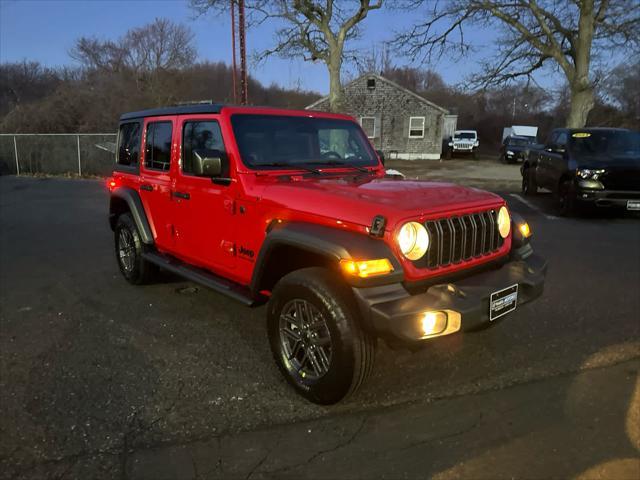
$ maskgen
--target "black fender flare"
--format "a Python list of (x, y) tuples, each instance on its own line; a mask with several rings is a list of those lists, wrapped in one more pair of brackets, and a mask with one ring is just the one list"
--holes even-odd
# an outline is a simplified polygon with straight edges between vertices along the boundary
[(117, 212), (114, 206), (114, 198), (121, 199), (126, 203), (140, 234), (142, 242), (148, 245), (152, 245), (154, 241), (153, 235), (140, 197), (137, 191), (128, 187), (120, 187), (115, 189), (111, 192), (109, 217), (112, 228), (115, 228), (115, 223)]
[(358, 260), (388, 258), (393, 267), (393, 271), (386, 275), (368, 278), (353, 277), (345, 278), (351, 286), (363, 287), (383, 285), (402, 282), (404, 278), (404, 272), (402, 266), (388, 245), (381, 239), (377, 239), (367, 235), (316, 224), (292, 222), (283, 224), (272, 229), (268, 232), (259, 252), (254, 269), (251, 282), (251, 290), (254, 294), (258, 292), (271, 255), (275, 249), (284, 246), (288, 246), (322, 256), (337, 264), (342, 259), (354, 259)]

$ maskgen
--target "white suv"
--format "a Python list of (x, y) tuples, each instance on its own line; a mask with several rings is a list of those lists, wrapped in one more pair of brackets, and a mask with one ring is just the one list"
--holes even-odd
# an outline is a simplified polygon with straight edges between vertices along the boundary
[(447, 158), (451, 158), (456, 153), (461, 153), (472, 154), (473, 158), (477, 158), (477, 150), (479, 146), (479, 142), (476, 130), (455, 130), (453, 137), (449, 138), (448, 147), (446, 152)]

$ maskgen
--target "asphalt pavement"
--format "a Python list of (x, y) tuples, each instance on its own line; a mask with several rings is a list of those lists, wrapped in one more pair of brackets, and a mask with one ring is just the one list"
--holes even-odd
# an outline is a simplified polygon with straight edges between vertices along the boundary
[(0, 478), (539, 478), (562, 477), (599, 478), (640, 478), (640, 383), (637, 376), (640, 344), (640, 219), (616, 214), (587, 215), (571, 219), (555, 217), (551, 195), (542, 194), (532, 200), (503, 192), (512, 209), (524, 215), (533, 227), (533, 247), (550, 261), (544, 296), (485, 331), (442, 338), (415, 352), (378, 347), (375, 372), (358, 395), (334, 407), (318, 407), (296, 396), (277, 371), (267, 346), (264, 308), (248, 309), (215, 293), (167, 275), (154, 285), (134, 287), (122, 280), (114, 258), (112, 233), (107, 224), (107, 193), (101, 181), (0, 177)]

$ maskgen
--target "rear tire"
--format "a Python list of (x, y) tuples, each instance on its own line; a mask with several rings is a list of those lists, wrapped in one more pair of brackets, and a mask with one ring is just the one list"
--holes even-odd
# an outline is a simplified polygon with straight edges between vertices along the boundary
[(375, 339), (361, 328), (357, 316), (357, 307), (351, 293), (340, 277), (327, 269), (315, 267), (295, 271), (282, 278), (275, 287), (267, 308), (267, 327), (271, 349), (278, 368), (298, 393), (310, 401), (319, 404), (334, 404), (356, 392), (372, 371), (375, 354)]
[(523, 169), (522, 178), (522, 193), (527, 196), (533, 196), (537, 194), (538, 190), (537, 183), (533, 173), (531, 173), (530, 168)]
[(137, 227), (130, 213), (124, 213), (119, 216), (115, 228), (115, 252), (119, 267), (122, 274), (128, 282), (135, 285), (151, 283), (157, 275), (158, 269), (155, 265), (150, 263), (142, 258), (142, 254), (145, 248)]

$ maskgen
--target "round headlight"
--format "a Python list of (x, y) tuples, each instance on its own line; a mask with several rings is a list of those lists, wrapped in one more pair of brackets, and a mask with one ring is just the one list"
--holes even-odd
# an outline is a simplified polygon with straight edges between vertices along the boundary
[(403, 255), (410, 260), (419, 260), (426, 252), (429, 245), (429, 236), (427, 231), (423, 225), (417, 222), (408, 222), (403, 225), (400, 230), (397, 237), (398, 244)]
[(506, 207), (502, 206), (499, 211), (497, 220), (498, 224), (498, 229), (500, 234), (502, 238), (506, 238), (509, 235), (511, 226), (511, 222), (509, 213)]

